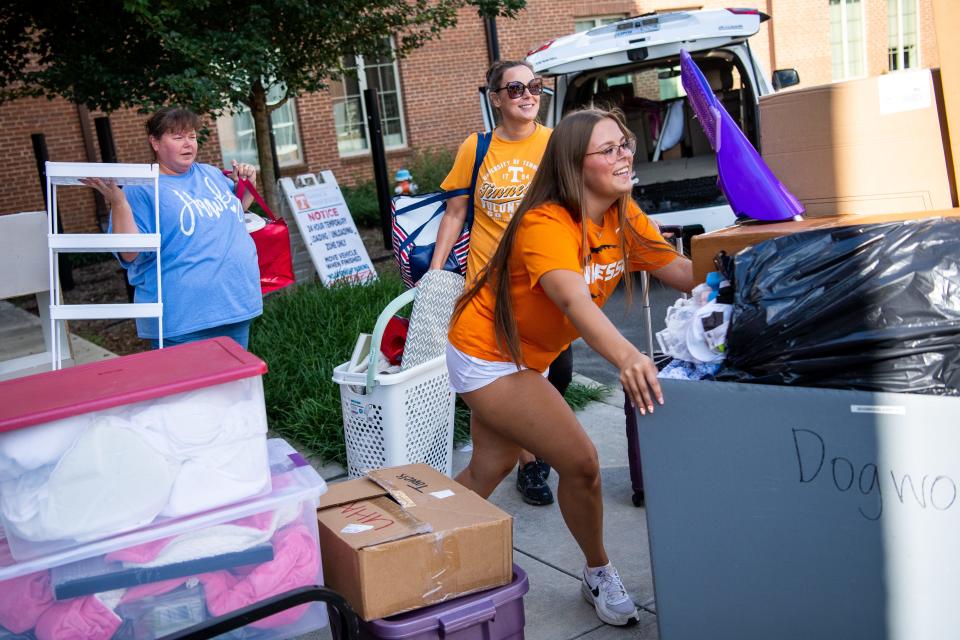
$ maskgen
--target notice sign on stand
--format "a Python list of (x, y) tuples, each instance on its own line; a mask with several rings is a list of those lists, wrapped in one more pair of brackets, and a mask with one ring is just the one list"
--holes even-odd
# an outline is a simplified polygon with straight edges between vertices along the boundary
[(299, 176), (295, 179), (281, 178), (280, 184), (321, 281), (327, 286), (340, 281), (362, 282), (377, 278), (376, 273), (332, 171), (326, 170), (317, 175), (307, 174)]

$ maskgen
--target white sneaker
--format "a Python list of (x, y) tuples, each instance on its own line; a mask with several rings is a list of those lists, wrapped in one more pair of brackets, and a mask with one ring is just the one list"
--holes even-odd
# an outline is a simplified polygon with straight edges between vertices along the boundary
[(581, 592), (585, 600), (594, 605), (598, 617), (604, 622), (611, 625), (624, 626), (639, 622), (639, 613), (635, 604), (628, 594), (616, 569), (611, 565), (607, 565), (594, 576), (590, 576), (589, 572), (584, 568)]

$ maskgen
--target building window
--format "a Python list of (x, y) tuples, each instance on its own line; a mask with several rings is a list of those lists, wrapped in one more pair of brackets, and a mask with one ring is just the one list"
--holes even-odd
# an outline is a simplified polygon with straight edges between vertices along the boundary
[[(253, 118), (249, 108), (244, 107), (240, 113), (219, 118), (217, 123), (223, 166), (228, 168), (233, 160), (259, 166)], [(295, 99), (290, 99), (282, 106), (273, 111), (270, 115), (278, 162), (281, 167), (303, 164), (304, 160), (296, 116)], [(274, 103), (281, 99), (284, 91), (283, 87), (271, 87), (267, 97), (268, 103)]]
[(829, 0), (831, 49), (832, 57), (832, 73), (833, 81), (865, 76), (865, 25), (862, 0)]
[(888, 0), (888, 66), (891, 71), (919, 67), (919, 56), (917, 18), (917, 0)]
[(578, 18), (574, 21), (574, 32), (580, 32), (589, 30), (594, 28), (623, 20), (626, 16), (622, 15), (614, 15)]
[(343, 63), (346, 72), (342, 79), (329, 83), (333, 106), (338, 148), (341, 157), (368, 152), (370, 145), (369, 133), (366, 123), (367, 113), (363, 98), (363, 90), (374, 89), (378, 90), (381, 125), (385, 149), (401, 148), (407, 144), (398, 69), (393, 55), (370, 59), (362, 56), (344, 56)]

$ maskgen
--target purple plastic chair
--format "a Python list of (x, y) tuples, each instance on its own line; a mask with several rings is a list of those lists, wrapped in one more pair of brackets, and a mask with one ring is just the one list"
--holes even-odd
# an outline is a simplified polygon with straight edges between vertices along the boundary
[(798, 216), (805, 211), (803, 206), (774, 175), (722, 105), (716, 98), (703, 74), (686, 51), (681, 49), (681, 79), (689, 101), (716, 155), (720, 186), (737, 216), (744, 216), (764, 221), (784, 221)]

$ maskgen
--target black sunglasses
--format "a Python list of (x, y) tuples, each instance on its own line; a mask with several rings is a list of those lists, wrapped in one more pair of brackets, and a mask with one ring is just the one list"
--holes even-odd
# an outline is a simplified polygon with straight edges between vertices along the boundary
[(514, 99), (520, 98), (524, 95), (524, 91), (528, 90), (530, 94), (535, 96), (541, 94), (543, 89), (543, 80), (540, 78), (535, 78), (526, 85), (519, 81), (512, 81), (494, 91), (506, 90), (509, 98)]

